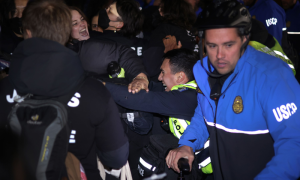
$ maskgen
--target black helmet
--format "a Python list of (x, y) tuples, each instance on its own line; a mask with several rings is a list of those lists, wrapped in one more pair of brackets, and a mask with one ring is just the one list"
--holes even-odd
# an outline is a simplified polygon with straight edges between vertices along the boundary
[(235, 27), (241, 27), (244, 35), (248, 35), (250, 33), (251, 27), (251, 16), (249, 12), (245, 6), (235, 0), (217, 0), (217, 1), (208, 5), (201, 13), (197, 20), (196, 25), (200, 31), (201, 30), (218, 28)]

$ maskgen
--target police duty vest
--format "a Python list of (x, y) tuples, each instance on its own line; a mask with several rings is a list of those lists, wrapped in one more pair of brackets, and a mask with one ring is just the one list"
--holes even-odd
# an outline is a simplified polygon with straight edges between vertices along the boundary
[[(184, 131), (187, 127), (189, 124), (190, 126), (190, 121), (182, 119), (175, 118), (173, 117), (169, 117), (169, 126), (170, 130), (174, 136), (180, 139), (180, 138)], [(183, 84), (177, 85), (172, 87), (171, 91), (176, 90), (186, 90), (184, 89), (188, 88), (196, 90), (197, 86), (197, 85), (194, 79), (193, 81), (188, 82), (187, 84)]]
[(283, 50), (277, 40), (274, 37), (275, 42), (276, 42), (274, 46), (271, 49), (264, 45), (256, 41), (250, 41), (249, 44), (250, 45), (257, 50), (268, 54), (279, 58), (283, 60), (283, 61), (287, 63), (292, 70), (295, 76), (296, 72), (294, 66), (292, 62), (286, 55), (283, 51)]
[(211, 174), (213, 171), (210, 157), (209, 150), (210, 139), (209, 139), (205, 142), (203, 150), (199, 151), (196, 151), (195, 154), (195, 159), (197, 159), (198, 166), (198, 170), (199, 168), (203, 173), (207, 174)]

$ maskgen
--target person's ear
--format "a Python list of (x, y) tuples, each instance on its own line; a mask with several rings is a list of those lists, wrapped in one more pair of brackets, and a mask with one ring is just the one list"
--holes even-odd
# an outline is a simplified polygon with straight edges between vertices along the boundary
[(32, 34), (30, 30), (26, 29), (24, 32), (24, 39), (32, 38)]
[(124, 25), (124, 23), (122, 22), (118, 22), (117, 26), (116, 27), (117, 29), (121, 29)]
[(249, 37), (249, 35), (245, 35), (244, 37), (243, 35), (243, 39), (242, 43), (245, 43)]
[(176, 83), (179, 84), (185, 84), (183, 82), (185, 81), (186, 77), (185, 73), (181, 71), (181, 72), (176, 73)]

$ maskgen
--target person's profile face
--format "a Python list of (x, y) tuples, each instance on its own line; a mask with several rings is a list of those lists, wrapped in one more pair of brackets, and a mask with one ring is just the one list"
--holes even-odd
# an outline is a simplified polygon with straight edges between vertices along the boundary
[(176, 80), (176, 74), (173, 74), (171, 71), (170, 66), (169, 59), (165, 59), (162, 64), (160, 70), (161, 68), (161, 72), (158, 78), (159, 81), (162, 81), (163, 85), (166, 87), (165, 90), (166, 91), (171, 91), (172, 87), (176, 85), (177, 85)]
[(109, 20), (110, 20), (109, 25), (109, 26), (114, 27), (116, 27), (120, 21), (121, 22), (122, 22), (122, 18), (120, 16), (117, 11), (116, 2), (115, 2), (111, 4), (106, 10)]
[(75, 10), (71, 10), (72, 18), (72, 30), (71, 35), (73, 39), (76, 39), (80, 41), (89, 39), (90, 38), (88, 29), (87, 22), (79, 12)]
[(13, 15), (10, 11), (9, 16), (9, 18), (14, 18), (18, 17), (16, 18), (21, 18), (24, 10), (28, 2), (28, 0), (14, 0), (16, 8), (14, 13)]
[(99, 16), (97, 15), (93, 17), (91, 23), (91, 25), (92, 29), (91, 27), (92, 31), (104, 32), (103, 31), (103, 29), (102, 28), (98, 26), (98, 20)]
[(162, 9), (163, 5), (162, 2), (159, 6), (159, 9), (158, 10), (161, 17), (165, 16), (164, 15)]
[(207, 53), (207, 55), (214, 68), (221, 74), (226, 74), (234, 70), (235, 67), (241, 55), (240, 50), (243, 43), (247, 41), (245, 37), (243, 37), (243, 42), (241, 39), (238, 35), (237, 30), (236, 28), (222, 28), (220, 29), (210, 29), (205, 31), (205, 45)]

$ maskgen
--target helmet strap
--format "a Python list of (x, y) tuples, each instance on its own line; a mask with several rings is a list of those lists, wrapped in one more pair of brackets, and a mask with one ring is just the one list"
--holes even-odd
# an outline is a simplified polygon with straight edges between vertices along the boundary
[(248, 44), (250, 39), (250, 33), (249, 35), (245, 35), (246, 40), (242, 45), (240, 49), (240, 57), (238, 58), (241, 58), (242, 54), (242, 52), (246, 50)]

